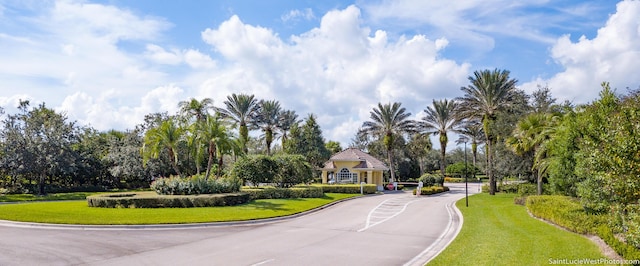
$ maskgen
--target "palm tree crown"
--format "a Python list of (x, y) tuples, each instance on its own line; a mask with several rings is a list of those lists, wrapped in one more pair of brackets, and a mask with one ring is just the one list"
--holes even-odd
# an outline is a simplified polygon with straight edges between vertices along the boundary
[(247, 149), (246, 145), (248, 141), (248, 129), (247, 124), (249, 124), (252, 117), (258, 107), (258, 101), (254, 97), (254, 95), (240, 94), (235, 94), (235, 93), (227, 97), (227, 99), (224, 103), (226, 108), (217, 108), (217, 111), (221, 114), (223, 118), (231, 119), (235, 124), (239, 126), (239, 133), (242, 147), (245, 153), (247, 153)]
[(470, 85), (460, 88), (466, 94), (462, 97), (457, 98), (461, 105), (459, 113), (462, 118), (471, 119), (478, 119), (482, 121), (487, 141), (487, 155), (488, 159), (487, 172), (490, 184), (490, 194), (494, 196), (496, 189), (495, 177), (493, 171), (493, 147), (496, 141), (496, 137), (492, 129), (499, 113), (506, 108), (510, 106), (516, 91), (515, 85), (518, 81), (509, 77), (510, 72), (506, 70), (495, 70), (474, 71), (474, 76), (469, 77)]
[(422, 128), (428, 133), (439, 135), (439, 139), (441, 148), (441, 159), (440, 166), (443, 177), (445, 176), (446, 160), (446, 148), (448, 141), (447, 132), (453, 130), (460, 122), (456, 114), (458, 107), (458, 105), (455, 100), (450, 100), (445, 99), (443, 100), (433, 100), (433, 109), (430, 105), (424, 110), (426, 114), (422, 119)]
[(391, 103), (385, 104), (378, 103), (378, 106), (370, 112), (370, 117), (371, 121), (364, 122), (361, 129), (364, 134), (376, 136), (382, 140), (387, 150), (387, 154), (390, 166), (391, 178), (390, 182), (395, 181), (395, 175), (393, 165), (392, 146), (395, 137), (401, 137), (406, 133), (412, 133), (416, 131), (415, 121), (408, 119), (412, 114), (407, 112), (405, 108), (401, 107), (401, 103), (396, 102), (392, 104)]
[(278, 101), (274, 100), (267, 101), (261, 100), (258, 106), (257, 111), (252, 119), (252, 122), (254, 126), (261, 129), (265, 134), (265, 139), (267, 150), (267, 154), (270, 155), (271, 153), (271, 144), (274, 138), (273, 134), (276, 129), (279, 122), (279, 115), (281, 111), (280, 103)]
[(205, 98), (200, 101), (194, 98), (189, 99), (191, 100), (185, 101), (180, 101), (178, 105), (181, 114), (186, 117), (191, 116), (195, 117), (197, 121), (203, 121), (205, 120), (209, 110), (213, 109), (213, 100), (210, 98)]

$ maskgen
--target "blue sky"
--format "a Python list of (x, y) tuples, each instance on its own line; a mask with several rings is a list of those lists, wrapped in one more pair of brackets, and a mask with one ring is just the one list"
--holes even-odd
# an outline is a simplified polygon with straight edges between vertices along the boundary
[(460, 87), (468, 84), (467, 78), (476, 70), (499, 68), (509, 70), (521, 89), (531, 93), (540, 85), (548, 85), (556, 98), (584, 104), (596, 98), (602, 81), (608, 81), (621, 92), (640, 86), (640, 19), (640, 1), (562, 1), (536, 0), (519, 2), (504, 0), (482, 1), (421, 1), (417, 0), (373, 1), (169, 1), (165, 0), (45, 1), (0, 0), (0, 106), (13, 113), (19, 99), (28, 99), (35, 103), (43, 102), (82, 124), (88, 124), (100, 130), (134, 128), (148, 112), (176, 112), (179, 100), (210, 97), (218, 107), (230, 93), (249, 93), (263, 99), (278, 99), (284, 108), (295, 110), (302, 118), (311, 113), (317, 115), (326, 139), (340, 141), (345, 147), (377, 102), (400, 102), (418, 119), (432, 100), (461, 96)]

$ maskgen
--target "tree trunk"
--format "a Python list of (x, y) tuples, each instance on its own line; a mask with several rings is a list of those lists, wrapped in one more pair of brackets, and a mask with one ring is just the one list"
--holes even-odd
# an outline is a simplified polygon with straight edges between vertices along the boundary
[(181, 177), (183, 177), (183, 176), (178, 167), (176, 162), (174, 150), (171, 148), (169, 148), (169, 151), (170, 161), (175, 172)]
[(495, 195), (497, 188), (497, 186), (495, 178), (493, 171), (493, 155), (492, 142), (490, 139), (487, 143), (487, 148), (488, 152), (487, 155), (488, 158), (487, 173), (489, 177), (489, 181), (490, 185), (489, 192), (490, 195)]
[(267, 129), (266, 131), (265, 129), (265, 140), (267, 148), (267, 155), (271, 155), (271, 145), (273, 138), (273, 133), (271, 129)]
[(45, 194), (45, 184), (46, 172), (45, 174), (44, 172), (40, 174), (39, 181), (39, 195), (44, 196)]
[(441, 155), (441, 161), (440, 165), (442, 177), (445, 178), (446, 172), (446, 147), (448, 139), (446, 135), (440, 135)]
[(390, 176), (390, 183), (393, 183), (395, 179), (395, 175), (394, 170), (392, 157), (391, 150), (392, 149), (388, 149), (387, 152), (389, 162)]
[(209, 176), (210, 176), (215, 152), (215, 147), (213, 143), (211, 141), (209, 144), (208, 152), (209, 156), (208, 157), (207, 168), (205, 176), (205, 180), (208, 180)]
[(542, 195), (542, 176), (539, 170), (536, 170), (537, 174), (537, 195)]
[(241, 124), (240, 122), (239, 132), (241, 139), (242, 150), (243, 150), (245, 154), (248, 154), (248, 150), (247, 146), (248, 140), (248, 129), (245, 123), (243, 121)]

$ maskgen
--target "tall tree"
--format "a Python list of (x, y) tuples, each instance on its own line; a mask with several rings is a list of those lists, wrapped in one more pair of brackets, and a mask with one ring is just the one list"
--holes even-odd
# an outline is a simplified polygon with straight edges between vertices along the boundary
[(208, 179), (211, 173), (212, 167), (214, 162), (218, 156), (222, 156), (222, 150), (224, 145), (231, 141), (226, 131), (226, 128), (220, 120), (218, 116), (214, 116), (208, 115), (204, 121), (198, 123), (199, 135), (203, 141), (207, 146), (207, 152), (208, 156), (207, 167), (205, 175), (205, 179)]
[(277, 129), (280, 131), (281, 135), (282, 147), (284, 148), (286, 142), (288, 138), (288, 133), (292, 126), (297, 123), (299, 122), (298, 117), (298, 115), (292, 110), (282, 110), (278, 116), (278, 120)]
[(279, 115), (282, 110), (278, 101), (274, 100), (261, 100), (258, 105), (258, 108), (252, 121), (253, 125), (263, 131), (265, 135), (265, 139), (267, 155), (271, 155), (271, 145), (274, 138), (274, 134), (279, 122)]
[(214, 109), (213, 102), (212, 98), (205, 98), (200, 101), (194, 98), (189, 99), (191, 100), (185, 101), (181, 101), (177, 104), (180, 109), (180, 114), (184, 117), (188, 117), (186, 118), (192, 117), (196, 119), (194, 120), (200, 121), (204, 121), (209, 113), (208, 111)]
[(482, 121), (484, 130), (487, 140), (486, 146), (488, 163), (487, 168), (487, 173), (489, 177), (490, 189), (490, 195), (495, 195), (496, 189), (496, 180), (493, 167), (494, 159), (494, 147), (497, 141), (497, 137), (493, 130), (493, 125), (502, 111), (509, 106), (516, 89), (517, 80), (513, 79), (509, 77), (510, 72), (506, 70), (489, 70), (475, 71), (473, 76), (469, 76), (470, 85), (461, 88), (465, 95), (456, 99), (461, 103), (460, 116), (467, 119), (478, 119)]
[(457, 133), (465, 136), (469, 138), (471, 144), (472, 156), (472, 162), (475, 167), (477, 163), (477, 157), (478, 145), (485, 143), (485, 137), (482, 125), (483, 124), (476, 120), (466, 120), (456, 131)]
[(328, 149), (331, 154), (335, 154), (343, 150), (339, 142), (335, 141), (327, 141), (329, 142), (325, 143), (325, 147)]
[(450, 100), (445, 99), (443, 100), (433, 100), (433, 108), (429, 106), (424, 110), (426, 114), (422, 119), (421, 128), (429, 134), (439, 135), (441, 158), (440, 168), (442, 176), (445, 177), (446, 163), (446, 148), (448, 141), (447, 131), (453, 131), (460, 122), (460, 121), (456, 113), (458, 106), (455, 100)]
[(51, 180), (55, 176), (71, 176), (78, 169), (76, 164), (78, 155), (72, 146), (79, 142), (79, 130), (74, 122), (67, 122), (67, 117), (63, 114), (57, 113), (52, 109), (47, 108), (44, 103), (29, 110), (29, 101), (21, 101), (19, 109), (21, 113), (8, 115), (3, 122), (4, 125), (0, 131), (0, 138), (3, 144), (0, 153), (0, 167), (13, 176), (19, 176), (37, 180), (39, 194), (45, 194), (45, 183), (47, 179)]
[(408, 150), (410, 155), (417, 160), (419, 168), (419, 173), (421, 177), (425, 172), (425, 160), (432, 148), (432, 142), (428, 134), (415, 133), (417, 134), (413, 134), (408, 144)]
[(370, 121), (365, 121), (362, 126), (362, 132), (367, 135), (374, 136), (382, 140), (386, 149), (388, 159), (390, 167), (391, 183), (395, 180), (393, 153), (393, 146), (395, 138), (403, 138), (403, 134), (416, 132), (415, 122), (409, 119), (411, 113), (407, 112), (405, 108), (401, 107), (401, 103), (396, 102), (392, 104), (391, 103), (385, 104), (378, 103), (378, 106), (370, 112)]
[(555, 126), (553, 123), (554, 118), (551, 114), (539, 113), (532, 113), (519, 121), (511, 137), (507, 138), (507, 143), (513, 150), (516, 154), (521, 155), (528, 153), (533, 153), (534, 160), (533, 167), (537, 175), (537, 191), (538, 195), (542, 195), (542, 181), (545, 168), (543, 165), (544, 156), (542, 155), (545, 151), (539, 149), (545, 142), (549, 140), (553, 129)]
[(291, 129), (290, 139), (285, 143), (284, 150), (290, 154), (299, 154), (305, 156), (310, 164), (314, 167), (321, 167), (324, 162), (329, 159), (331, 152), (326, 148), (324, 139), (322, 135), (322, 131), (317, 123), (314, 114), (310, 114), (305, 120), (305, 123), (300, 127), (296, 123)]
[(158, 158), (161, 153), (166, 150), (169, 159), (174, 170), (179, 176), (183, 176), (177, 164), (178, 162), (178, 152), (177, 150), (179, 143), (183, 138), (184, 129), (177, 125), (173, 118), (164, 121), (157, 127), (149, 129), (145, 134), (144, 144), (142, 149), (144, 162), (145, 163), (151, 158)]
[(226, 109), (217, 108), (217, 111), (220, 112), (223, 117), (233, 120), (239, 128), (239, 135), (244, 153), (248, 153), (247, 144), (249, 140), (248, 132), (249, 132), (248, 126), (254, 113), (255, 113), (258, 107), (258, 100), (254, 98), (254, 95), (240, 94), (235, 94), (227, 96), (227, 100), (224, 102)]

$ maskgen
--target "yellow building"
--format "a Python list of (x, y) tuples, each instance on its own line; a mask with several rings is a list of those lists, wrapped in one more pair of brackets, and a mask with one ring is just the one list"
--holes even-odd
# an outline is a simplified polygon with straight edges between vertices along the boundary
[(334, 155), (327, 161), (322, 169), (322, 182), (332, 184), (358, 184), (362, 182), (369, 184), (375, 184), (378, 186), (378, 190), (383, 190), (383, 172), (389, 170), (387, 166), (384, 163), (370, 155), (356, 148), (348, 148)]

